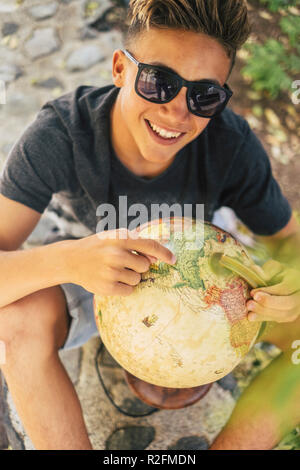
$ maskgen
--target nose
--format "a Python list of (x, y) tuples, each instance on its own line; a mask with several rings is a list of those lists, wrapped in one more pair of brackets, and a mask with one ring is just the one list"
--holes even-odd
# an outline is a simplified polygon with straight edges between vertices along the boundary
[(180, 91), (175, 98), (168, 103), (162, 105), (165, 115), (170, 115), (170, 114), (174, 115), (178, 120), (178, 118), (182, 119), (186, 119), (188, 118), (190, 113), (189, 112), (187, 105), (187, 99), (186, 97), (187, 93), (187, 89), (184, 85)]

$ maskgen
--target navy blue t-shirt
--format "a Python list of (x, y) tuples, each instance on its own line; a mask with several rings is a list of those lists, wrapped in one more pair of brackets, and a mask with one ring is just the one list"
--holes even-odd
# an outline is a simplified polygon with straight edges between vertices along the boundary
[(128, 205), (141, 203), (147, 206), (152, 203), (204, 204), (206, 221), (211, 221), (214, 213), (221, 206), (231, 207), (242, 221), (257, 235), (271, 235), (282, 229), (290, 219), (292, 210), (272, 174), (269, 158), (260, 142), (244, 118), (228, 108), (211, 120), (203, 132), (177, 154), (171, 165), (162, 174), (151, 179), (142, 178), (132, 173), (118, 158), (112, 149), (110, 137), (110, 111), (119, 91), (114, 85), (104, 87), (80, 86), (73, 91), (46, 103), (9, 153), (0, 178), (0, 193), (41, 213), (55, 200), (66, 213), (84, 226), (92, 233), (96, 232), (99, 221), (97, 210), (100, 204), (109, 203), (117, 205), (119, 195), (127, 196)]

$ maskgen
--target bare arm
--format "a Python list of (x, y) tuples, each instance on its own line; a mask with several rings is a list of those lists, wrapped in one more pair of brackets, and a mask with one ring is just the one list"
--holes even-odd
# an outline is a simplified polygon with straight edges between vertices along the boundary
[(0, 307), (5, 306), (25, 296), (44, 288), (59, 284), (65, 282), (64, 269), (64, 261), (65, 257), (63, 255), (65, 244), (62, 242), (26, 250), (20, 250), (22, 243), (26, 240), (37, 224), (41, 216), (41, 214), (17, 202), (11, 200), (0, 194)]
[(0, 307), (5, 306), (25, 296), (42, 289), (63, 283), (68, 281), (64, 267), (64, 257), (66, 242), (62, 241), (56, 243), (27, 250), (8, 251), (0, 251)]
[(130, 232), (126, 230), (126, 240), (119, 237), (123, 230), (114, 230), (103, 232), (99, 239), (98, 234), (77, 240), (66, 240), (27, 250), (18, 250), (38, 222), (40, 214), (22, 204), (10, 200), (2, 196), (0, 202), (0, 308), (32, 293), (42, 289), (63, 283), (74, 283), (80, 285), (90, 292), (102, 295), (131, 295), (133, 287), (141, 281), (141, 273), (146, 272), (149, 268), (152, 258), (173, 264), (172, 253), (165, 247), (155, 240), (147, 239), (133, 239), (127, 236)]

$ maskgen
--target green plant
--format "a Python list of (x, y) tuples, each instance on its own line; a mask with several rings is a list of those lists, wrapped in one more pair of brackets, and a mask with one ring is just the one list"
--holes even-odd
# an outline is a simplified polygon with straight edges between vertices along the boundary
[(276, 450), (300, 450), (300, 428), (298, 427), (291, 432), (282, 439), (278, 445), (277, 444)]
[(280, 91), (284, 91), (290, 88), (293, 81), (288, 74), (287, 71), (294, 67), (294, 62), (293, 58), (287, 55), (284, 46), (274, 39), (269, 39), (262, 45), (250, 43), (244, 46), (251, 54), (247, 60), (247, 64), (241, 71), (244, 77), (252, 79), (252, 86), (255, 91), (265, 91), (269, 94), (270, 98), (275, 99), (278, 95)]
[(261, 3), (266, 5), (270, 11), (275, 12), (276, 12), (280, 9), (285, 9), (289, 7), (290, 6), (296, 6), (298, 1), (299, 0), (260, 0)]
[[(240, 71), (245, 78), (249, 78), (252, 82), (252, 88), (257, 91), (265, 91), (271, 99), (276, 99), (279, 93), (290, 89), (292, 82), (296, 79), (292, 76), (300, 72), (300, 44), (299, 40), (300, 30), (300, 17), (295, 15), (290, 14), (280, 19), (279, 24), (282, 32), (282, 36), (285, 35), (286, 40), (281, 42), (272, 38), (262, 44), (250, 43), (246, 43), (244, 47), (250, 54), (245, 67)], [(280, 0), (276, 0), (278, 4)]]
[(290, 46), (296, 48), (296, 49), (300, 54), (300, 16), (288, 15), (289, 16), (283, 17), (280, 21), (280, 25), (282, 32), (286, 34), (288, 37)]

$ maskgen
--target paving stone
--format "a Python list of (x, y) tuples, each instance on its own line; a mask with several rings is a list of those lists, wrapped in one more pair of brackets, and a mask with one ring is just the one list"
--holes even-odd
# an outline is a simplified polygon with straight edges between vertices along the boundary
[(10, 13), (15, 11), (18, 7), (17, 3), (12, 1), (13, 0), (3, 0), (1, 1), (0, 2), (0, 13)]
[(34, 30), (32, 35), (30, 39), (25, 42), (25, 50), (31, 59), (36, 59), (42, 56), (48, 55), (55, 51), (59, 49), (60, 44), (55, 28), (40, 28), (35, 30)]
[(119, 27), (121, 28), (124, 33), (127, 29), (127, 28), (125, 24), (126, 18), (126, 11), (124, 8), (120, 8), (116, 7), (108, 11), (104, 18), (107, 23), (110, 27), (110, 28)]
[(3, 36), (5, 36), (13, 34), (19, 29), (19, 25), (16, 23), (8, 22), (4, 22), (6, 23), (3, 23), (1, 30)]
[(98, 365), (98, 371), (102, 378), (102, 384), (100, 379), (99, 381), (106, 395), (108, 393), (116, 405), (120, 406), (125, 398), (132, 398), (132, 394), (127, 385), (125, 380), (123, 368), (112, 368), (102, 367)]
[(138, 399), (137, 397), (132, 397), (134, 398), (125, 398), (122, 403), (120, 408), (131, 415), (138, 416), (149, 414), (153, 412), (157, 408), (154, 408)]
[(104, 348), (103, 353), (101, 357), (101, 365), (105, 367), (116, 368), (121, 368), (121, 367), (110, 354), (107, 350), (108, 349)]
[(0, 80), (4, 81), (5, 82), (11, 82), (13, 81), (22, 75), (22, 71), (20, 67), (15, 64), (1, 64), (0, 67)]
[(45, 4), (35, 5), (27, 10), (28, 14), (34, 18), (36, 20), (41, 20), (54, 16), (58, 8), (58, 3), (56, 1)]
[(44, 215), (43, 214), (38, 223), (33, 231), (26, 241), (29, 245), (33, 246), (37, 246), (42, 245), (44, 244), (47, 238), (49, 238), (50, 234), (55, 233), (56, 236), (55, 228), (56, 230), (57, 228), (54, 222), (48, 217)]
[(92, 28), (97, 30), (99, 32), (107, 32), (112, 30), (112, 28), (116, 27), (120, 28), (124, 32), (126, 29), (125, 23), (126, 17), (126, 10), (122, 7), (114, 6), (113, 8), (109, 8), (102, 14), (95, 15), (91, 18), (85, 21), (85, 25), (86, 24)]
[[(179, 410), (160, 410), (148, 416), (133, 418), (122, 415), (108, 400), (95, 372), (95, 359), (101, 339), (94, 337), (83, 348), (83, 355), (80, 372), (80, 379), (77, 385), (77, 390), (82, 406), (92, 445), (96, 449), (105, 449), (109, 438), (115, 430), (133, 425), (151, 427), (155, 428), (155, 437), (146, 449), (153, 450), (163, 450), (175, 443), (181, 438), (194, 435), (205, 436), (210, 443), (226, 422), (232, 411), (235, 402), (230, 392), (224, 390), (215, 383), (208, 394), (201, 400), (192, 406)], [(130, 406), (126, 399), (134, 400), (135, 397), (124, 382), (124, 375), (122, 370), (114, 368), (102, 367), (102, 373), (106, 387), (110, 388), (114, 401), (121, 407), (124, 403)]]
[(80, 48), (74, 51), (68, 58), (66, 63), (66, 67), (68, 71), (72, 71), (85, 70), (91, 67), (97, 63), (105, 59), (105, 55), (104, 55), (99, 47), (95, 45), (88, 45)]
[(118, 429), (111, 434), (106, 443), (106, 450), (143, 450), (147, 448), (147, 447), (155, 437), (155, 430), (153, 427), (133, 426)]
[(237, 386), (237, 381), (235, 377), (231, 374), (229, 374), (222, 378), (223, 379), (218, 380), (218, 384), (225, 390), (230, 390), (228, 391), (234, 392)]
[(64, 86), (61, 81), (60, 81), (55, 77), (50, 77), (46, 79), (36, 82), (35, 85), (43, 88), (51, 89), (58, 88), (56, 87), (64, 88)]
[(80, 31), (80, 38), (81, 40), (90, 39), (94, 39), (99, 37), (99, 34), (95, 29), (90, 27), (86, 25)]
[(5, 157), (8, 155), (14, 144), (14, 142), (8, 142), (3, 145), (2, 144), (1, 151)]
[(122, 40), (122, 36), (120, 32), (115, 30), (110, 32), (102, 33), (99, 37), (98, 44), (101, 49), (102, 53), (107, 57), (111, 57), (114, 50), (123, 47)]
[(141, 401), (139, 398), (135, 396), (128, 386), (125, 377), (123, 368), (117, 363), (104, 346), (102, 346), (103, 348), (97, 362), (98, 371), (102, 378), (103, 383), (102, 386), (110, 396), (110, 397), (119, 408), (126, 413), (128, 413), (134, 417), (144, 415), (153, 410), (154, 408)]
[(180, 439), (172, 446), (168, 447), (169, 450), (206, 450), (209, 448), (209, 444), (206, 438), (202, 436), (188, 436)]
[(272, 354), (273, 352), (276, 353), (276, 346), (273, 345), (273, 344), (265, 342), (261, 342), (260, 344), (260, 348), (267, 353), (268, 353)]
[(15, 92), (11, 93), (7, 92), (6, 97), (6, 103), (4, 107), (2, 107), (2, 113), (5, 113), (5, 115), (16, 116), (20, 117), (22, 115), (28, 119), (28, 115), (35, 113), (39, 110), (40, 104), (36, 95), (30, 95), (15, 91)]
[[(70, 375), (73, 367), (72, 379), (81, 403), (90, 438), (94, 449), (111, 450), (135, 449), (162, 450), (182, 445), (204, 445), (203, 436), (210, 443), (224, 425), (231, 413), (235, 402), (231, 394), (215, 384), (204, 398), (192, 406), (181, 410), (161, 410), (148, 416), (135, 418), (125, 416), (116, 409), (107, 398), (96, 373), (95, 360), (101, 341), (99, 337), (91, 338), (79, 351), (74, 350), (63, 352), (63, 355), (69, 354), (68, 358), (64, 357), (63, 361)], [(13, 449), (34, 449), (33, 445), (22, 427), (9, 392), (6, 397), (7, 413), (6, 425), (9, 442)], [(124, 375), (122, 369), (103, 367), (102, 372), (106, 371), (110, 376), (114, 400), (128, 412), (139, 409), (135, 397), (124, 382)], [(202, 440), (180, 441), (182, 439), (190, 438), (195, 436)], [(104, 379), (109, 387), (106, 375)]]
[(4, 392), (3, 388), (4, 380), (1, 371), (0, 372), (0, 451), (1, 449), (5, 449), (7, 448), (9, 444), (5, 428), (4, 419), (4, 411), (5, 407)]
[(1, 114), (20, 117), (22, 115), (28, 119), (28, 116), (33, 114), (37, 112), (40, 108), (40, 104), (36, 95), (30, 95), (15, 91), (14, 93), (7, 92), (6, 97), (6, 102), (5, 106), (3, 106), (1, 110)]
[(82, 14), (83, 18), (85, 18), (85, 23), (89, 24), (101, 18), (108, 10), (114, 6), (114, 4), (109, 0), (100, 0), (92, 1), (88, 0), (84, 0), (81, 2)]
[(52, 196), (52, 198), (46, 210), (47, 216), (52, 220), (59, 230), (58, 234), (63, 236), (67, 235), (71, 238), (82, 238), (93, 234), (94, 233), (76, 219), (69, 206), (67, 207), (60, 199), (59, 193), (57, 193)]

